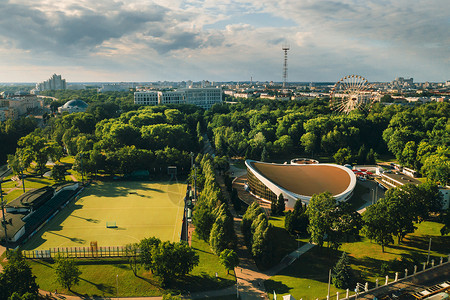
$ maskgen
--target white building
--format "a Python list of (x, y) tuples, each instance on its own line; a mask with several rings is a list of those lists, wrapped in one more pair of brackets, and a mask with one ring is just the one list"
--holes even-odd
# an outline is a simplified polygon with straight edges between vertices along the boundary
[(169, 91), (163, 92), (159, 91), (158, 94), (158, 103), (162, 105), (169, 104), (181, 104), (185, 103), (185, 95), (183, 92), (179, 91)]
[(139, 92), (135, 92), (134, 95), (134, 102), (135, 104), (148, 105), (158, 105), (159, 101), (158, 100), (158, 92), (154, 91), (149, 91), (145, 92), (141, 91)]
[(144, 92), (142, 91), (134, 93), (134, 104), (149, 105), (182, 104), (193, 104), (208, 110), (216, 103), (222, 102), (222, 92), (221, 88), (214, 88), (196, 88), (182, 89), (175, 91), (148, 91)]
[(203, 108), (207, 109), (211, 108), (214, 104), (222, 102), (222, 92), (221, 88), (208, 87), (210, 88), (198, 88), (184, 89), (180, 90), (183, 91), (185, 96), (185, 103), (189, 104), (193, 104)]
[(66, 88), (66, 80), (62, 79), (61, 75), (59, 75), (53, 74), (51, 78), (47, 80), (40, 83), (36, 84), (36, 89), (37, 91), (54, 90), (65, 90)]
[(110, 84), (102, 84), (102, 87), (98, 89), (98, 92), (115, 92), (128, 91), (131, 89), (129, 88), (134, 88), (137, 86), (133, 83), (114, 83)]

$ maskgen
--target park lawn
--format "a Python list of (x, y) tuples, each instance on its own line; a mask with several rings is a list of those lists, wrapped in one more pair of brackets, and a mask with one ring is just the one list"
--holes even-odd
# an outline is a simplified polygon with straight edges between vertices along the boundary
[[(275, 291), (278, 299), (285, 295), (290, 294), (297, 299), (309, 299), (324, 298), (327, 294), (329, 269), (332, 268), (339, 258), (339, 251), (335, 251), (323, 248), (315, 247), (304, 254), (296, 261), (288, 267), (280, 272), (275, 276), (264, 282), (265, 287), (270, 299), (273, 299), (273, 291)], [(335, 296), (338, 290), (342, 295), (345, 291), (331, 286), (330, 293)]]
[(18, 184), (14, 181), (9, 181), (7, 182), (2, 182), (2, 188), (5, 192), (6, 189), (6, 193), (9, 189), (15, 188), (17, 185)]
[(21, 187), (20, 188), (10, 191), (7, 195), (3, 194), (4, 201), (5, 199), (7, 203), (8, 203), (23, 194), (23, 191)]
[[(291, 294), (297, 299), (314, 299), (326, 296), (329, 269), (333, 267), (344, 250), (349, 255), (351, 267), (356, 278), (360, 282), (370, 282), (373, 287), (377, 277), (381, 280), (384, 276), (380, 269), (381, 264), (386, 263), (391, 266), (390, 279), (396, 271), (404, 273), (405, 263), (411, 269), (414, 263), (418, 265), (427, 260), (428, 240), (432, 237), (431, 258), (438, 262), (440, 256), (447, 257), (450, 246), (450, 236), (441, 236), (439, 231), (443, 224), (433, 222), (424, 222), (416, 225), (418, 228), (415, 233), (406, 236), (402, 245), (392, 245), (385, 247), (385, 253), (382, 252), (381, 246), (363, 237), (358, 242), (344, 243), (338, 251), (315, 247), (300, 257), (300, 259), (266, 282), (266, 289), (269, 294), (273, 293), (273, 288), (279, 294)], [(331, 295), (336, 295), (337, 289), (331, 288)], [(410, 262), (401, 263), (402, 257)]]
[[(107, 297), (116, 296), (117, 285), (116, 284), (116, 275), (118, 283), (118, 297), (145, 296), (160, 296), (166, 293), (170, 292), (175, 295), (180, 293), (204, 291), (220, 289), (235, 284), (234, 270), (228, 274), (225, 268), (220, 264), (217, 256), (210, 249), (209, 244), (199, 239), (194, 235), (192, 241), (192, 246), (199, 256), (199, 265), (188, 275), (184, 276), (181, 280), (177, 280), (171, 283), (165, 290), (161, 288), (158, 279), (141, 267), (138, 272), (138, 277), (135, 277), (127, 262), (119, 259), (101, 260), (77, 260), (78, 264), (82, 273), (79, 284), (72, 288), (73, 293), (63, 288), (57, 284), (55, 273), (54, 264), (50, 262), (38, 260), (34, 260), (30, 261), (33, 272), (37, 277), (37, 282), (42, 290), (49, 291), (59, 290), (58, 292), (71, 295), (78, 294)], [(224, 297), (219, 299), (232, 299)], [(218, 277), (214, 276), (217, 271)]]
[(284, 234), (278, 237), (279, 238), (278, 242), (283, 243), (289, 244), (291, 246), (285, 246), (290, 248), (289, 249), (293, 248), (293, 250), (287, 253), (289, 253), (293, 251), (297, 248), (298, 245), (300, 247), (306, 243), (309, 243), (309, 235), (300, 235), (298, 239), (295, 237), (289, 234), (284, 228), (285, 228), (285, 216), (276, 216), (278, 217), (271, 216), (269, 220), (269, 223), (278, 228), (277, 232), (284, 230)]
[(62, 157), (60, 160), (61, 163), (74, 164), (75, 160), (75, 157), (73, 156), (64, 156), (66, 157)]
[[(69, 181), (72, 181), (71, 175), (74, 176), (76, 180), (80, 182), (82, 181), (82, 177), (80, 173), (74, 170), (70, 169), (66, 170), (70, 175), (67, 175), (66, 174), (66, 179), (69, 178)], [(85, 180), (87, 179), (85, 178), (84, 178)]]
[(116, 296), (117, 285), (116, 284), (116, 276), (118, 284), (119, 290), (118, 296), (122, 297), (137, 296), (159, 296), (163, 294), (162, 290), (157, 282), (152, 276), (148, 276), (148, 272), (141, 268), (138, 275), (142, 277), (135, 277), (127, 262), (115, 259), (101, 261), (97, 260), (78, 260), (77, 262), (82, 274), (81, 273), (79, 284), (73, 287), (71, 292), (61, 287), (56, 281), (55, 266), (52, 262), (37, 260), (30, 261), (33, 272), (37, 277), (36, 281), (41, 289), (47, 291), (53, 291), (58, 290), (59, 293), (72, 295), (77, 294), (85, 294), (91, 296), (96, 296), (109, 297)]
[(292, 252), (296, 250), (297, 248), (301, 246), (306, 243), (300, 240), (302, 239), (297, 239), (288, 233), (284, 228), (285, 216), (270, 216), (269, 221), (274, 227), (273, 241), (274, 249), (274, 257), (272, 261), (273, 265), (264, 267), (269, 268), (275, 265), (281, 261), (283, 257)]
[[(196, 251), (199, 256), (199, 265), (195, 267), (191, 273), (176, 283), (176, 287), (174, 287), (173, 291), (179, 293), (188, 291), (193, 292), (213, 290), (224, 288), (235, 284), (236, 280), (234, 270), (232, 270), (228, 273), (224, 266), (219, 262), (219, 258), (211, 249), (209, 243), (202, 240), (194, 233), (192, 237), (192, 243), (191, 247)], [(217, 271), (217, 277), (215, 276)]]
[(30, 189), (35, 189), (42, 188), (42, 187), (54, 185), (56, 183), (52, 178), (42, 177), (27, 177), (25, 180), (25, 187), (27, 190)]

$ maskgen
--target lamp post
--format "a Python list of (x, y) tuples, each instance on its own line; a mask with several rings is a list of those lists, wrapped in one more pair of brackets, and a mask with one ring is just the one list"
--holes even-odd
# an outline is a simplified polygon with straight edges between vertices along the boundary
[(116, 274), (116, 298), (118, 298), (118, 274)]
[(328, 287), (327, 299), (329, 299), (330, 295), (330, 291), (331, 279), (331, 268), (329, 271)]
[(4, 178), (0, 177), (0, 200), (2, 212), (2, 216), (3, 220), (2, 221), (4, 229), (5, 235), (5, 242), (6, 250), (9, 251), (8, 244), (7, 228), (6, 227), (7, 225), (5, 215), (4, 204), (3, 198), (2, 185), (3, 179)]
[(427, 266), (429, 263), (430, 256), (431, 244), (431, 237), (430, 237), (428, 250), (427, 261)]

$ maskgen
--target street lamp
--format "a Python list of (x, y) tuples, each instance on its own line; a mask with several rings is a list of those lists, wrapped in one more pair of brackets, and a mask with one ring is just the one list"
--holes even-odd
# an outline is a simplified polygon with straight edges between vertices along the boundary
[(118, 298), (118, 274), (116, 274), (116, 298)]
[(428, 250), (427, 261), (427, 265), (428, 267), (430, 257), (431, 243), (431, 237), (430, 237)]

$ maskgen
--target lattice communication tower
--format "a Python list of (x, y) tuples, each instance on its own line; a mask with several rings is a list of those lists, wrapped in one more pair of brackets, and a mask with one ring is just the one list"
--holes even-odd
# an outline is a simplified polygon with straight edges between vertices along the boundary
[(290, 46), (286, 44), (285, 43), (282, 47), (282, 49), (284, 52), (284, 56), (283, 73), (283, 88), (285, 88), (286, 87), (288, 71), (287, 64), (287, 53), (289, 49), (290, 51)]

